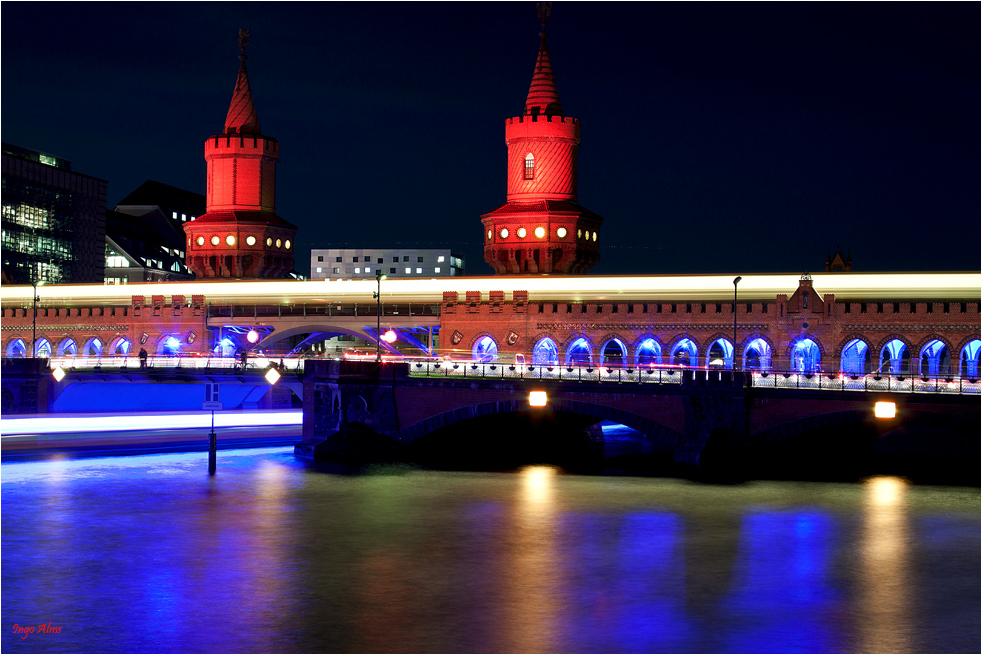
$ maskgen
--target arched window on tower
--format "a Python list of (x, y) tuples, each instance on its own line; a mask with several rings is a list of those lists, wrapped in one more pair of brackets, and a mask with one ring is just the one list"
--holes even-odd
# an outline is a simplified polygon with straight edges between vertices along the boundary
[(530, 180), (534, 179), (535, 167), (535, 159), (532, 153), (528, 153), (525, 157), (524, 164), (524, 180)]

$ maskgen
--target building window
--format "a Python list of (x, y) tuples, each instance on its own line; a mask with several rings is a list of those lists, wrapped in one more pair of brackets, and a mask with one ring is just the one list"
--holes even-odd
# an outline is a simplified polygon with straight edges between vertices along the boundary
[(445, 256), (441, 255), (439, 257), (438, 255), (437, 262), (440, 263), (441, 263), (445, 261)]
[(384, 262), (384, 258), (380, 257), (378, 258), (377, 259), (377, 264), (381, 264)]
[(422, 272), (422, 268), (418, 267), (416, 269), (416, 273), (419, 274), (423, 273)]
[(340, 273), (340, 269), (338, 267), (334, 267), (332, 271), (334, 275), (335, 274), (339, 274)]
[(363, 261), (367, 263), (371, 262), (371, 257), (369, 256), (364, 256)]
[(317, 256), (317, 262), (323, 262), (324, 260), (324, 256), (322, 255)]
[(177, 220), (177, 212), (172, 212), (172, 219)]
[(439, 267), (435, 267), (434, 272), (437, 274), (441, 273), (441, 268)]
[(182, 214), (182, 221), (185, 222), (187, 221), (187, 216), (186, 214)]
[(344, 260), (343, 259), (341, 256), (337, 256), (335, 260), (337, 264), (338, 263), (340, 263)]
[(356, 256), (354, 256), (352, 261), (354, 262), (352, 263), (359, 263), (359, 258)]
[(399, 262), (399, 258), (398, 256), (394, 256), (392, 260), (394, 263), (398, 263)]
[(409, 262), (409, 256), (403, 256), (403, 262)]
[(355, 274), (359, 274), (361, 273), (361, 269), (358, 267), (357, 266), (354, 270)]
[(523, 176), (525, 180), (530, 180), (534, 179), (535, 161), (534, 156), (530, 153), (526, 155), (524, 162), (524, 176)]
[(422, 263), (424, 259), (422, 256), (418, 256), (417, 261), (418, 263)]
[(321, 267), (317, 267), (316, 270), (317, 273), (321, 273), (322, 272), (322, 268)]
[(364, 272), (367, 273), (371, 273), (372, 271), (371, 267), (365, 267)]
[(396, 269), (395, 267), (391, 267), (389, 271), (390, 271), (390, 274), (396, 274)]
[(411, 274), (411, 272), (412, 272), (410, 267), (406, 267), (405, 269), (405, 273), (407, 274)]

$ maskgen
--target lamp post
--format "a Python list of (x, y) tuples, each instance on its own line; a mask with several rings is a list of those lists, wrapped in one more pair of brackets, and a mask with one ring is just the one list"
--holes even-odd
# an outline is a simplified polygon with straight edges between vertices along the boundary
[(43, 284), (43, 281), (39, 281), (35, 279), (31, 282), (33, 292), (32, 296), (33, 308), (33, 314), (31, 356), (29, 357), (36, 357), (36, 329), (37, 303), (41, 300), (37, 294), (37, 287)]
[(381, 363), (381, 281), (386, 279), (387, 275), (383, 274), (381, 270), (377, 270), (375, 275), (377, 282), (377, 291), (373, 293), (373, 298), (377, 300), (377, 363)]
[(734, 339), (733, 344), (732, 367), (733, 372), (737, 370), (737, 294), (737, 289), (738, 283), (742, 280), (742, 276), (738, 276), (733, 280), (734, 288)]

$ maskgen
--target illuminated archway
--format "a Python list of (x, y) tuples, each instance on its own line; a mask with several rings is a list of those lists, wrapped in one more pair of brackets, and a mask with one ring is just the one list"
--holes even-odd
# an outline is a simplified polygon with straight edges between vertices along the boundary
[(651, 367), (662, 363), (662, 351), (661, 346), (654, 338), (648, 338), (641, 342), (636, 349), (635, 360), (636, 367)]
[(76, 356), (78, 351), (76, 342), (71, 337), (66, 337), (60, 342), (55, 350), (56, 356)]
[(227, 358), (234, 357), (237, 349), (236, 343), (228, 337), (223, 337), (216, 345), (213, 351), (214, 354), (220, 357)]
[(676, 366), (685, 366), (698, 367), (698, 350), (694, 341), (688, 338), (683, 338), (676, 343), (671, 349), (670, 364)]
[(974, 339), (964, 346), (960, 354), (960, 374), (972, 378), (979, 378), (981, 359), (981, 339)]
[(863, 339), (855, 338), (848, 342), (842, 349), (840, 367), (841, 372), (850, 374), (859, 375), (869, 373), (871, 369), (871, 358), (869, 346)]
[(879, 372), (883, 374), (901, 374), (910, 373), (911, 369), (911, 358), (909, 348), (904, 342), (899, 339), (892, 339), (883, 346), (880, 353), (879, 362)]
[(707, 368), (722, 369), (733, 369), (733, 346), (730, 340), (723, 338), (719, 338), (712, 343), (709, 348), (705, 359)]
[(6, 357), (26, 357), (27, 349), (26, 344), (22, 338), (16, 338), (8, 342), (5, 352)]
[(83, 347), (82, 352), (83, 357), (101, 357), (103, 354), (103, 346), (101, 340), (95, 336), (86, 341)]
[(743, 356), (743, 368), (747, 370), (769, 370), (771, 367), (771, 361), (772, 355), (771, 348), (767, 341), (759, 337), (751, 341), (746, 347)]
[(129, 355), (131, 343), (126, 337), (117, 337), (110, 343), (109, 352), (111, 355), (124, 357)]
[(792, 370), (801, 373), (811, 373), (819, 371), (821, 362), (821, 351), (818, 345), (811, 338), (802, 338), (796, 342), (791, 351), (790, 356)]
[(601, 365), (611, 368), (618, 367), (625, 367), (627, 364), (627, 349), (623, 342), (617, 338), (613, 338), (605, 342), (601, 350)]
[(950, 375), (952, 370), (951, 363), (951, 355), (948, 347), (941, 340), (933, 339), (924, 345), (919, 354), (919, 374), (923, 376), (928, 376), (932, 377)]
[(37, 339), (34, 346), (34, 357), (51, 357), (52, 349), (50, 342), (45, 338), (42, 337)]
[(533, 349), (532, 356), (532, 364), (543, 366), (558, 366), (558, 347), (555, 341), (548, 337), (544, 337), (537, 342)]
[(581, 337), (572, 342), (568, 348), (565, 357), (565, 364), (568, 366), (592, 366), (593, 361), (591, 345), (586, 338)]
[(179, 340), (173, 336), (164, 336), (158, 343), (158, 354), (165, 356), (179, 356), (181, 353), (181, 345)]
[(497, 344), (493, 338), (486, 335), (475, 342), (472, 351), (472, 360), (480, 362), (493, 362), (497, 361), (498, 355), (498, 349)]

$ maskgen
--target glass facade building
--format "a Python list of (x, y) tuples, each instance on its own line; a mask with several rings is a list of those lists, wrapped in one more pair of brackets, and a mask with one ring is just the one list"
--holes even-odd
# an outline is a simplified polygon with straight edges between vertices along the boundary
[(2, 143), (2, 267), (4, 280), (17, 284), (29, 284), (34, 281), (57, 283), (103, 282), (103, 268), (105, 243), (106, 181), (71, 171), (71, 163), (67, 160), (31, 150)]

